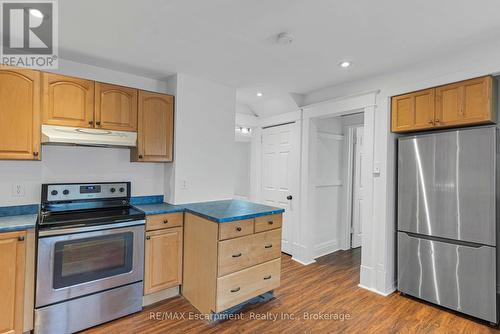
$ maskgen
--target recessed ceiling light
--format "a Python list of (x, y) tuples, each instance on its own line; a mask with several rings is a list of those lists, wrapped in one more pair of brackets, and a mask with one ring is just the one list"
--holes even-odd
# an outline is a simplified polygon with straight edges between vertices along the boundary
[(343, 61), (339, 63), (339, 66), (342, 68), (347, 68), (351, 66), (353, 64), (349, 61)]
[(257, 97), (262, 97), (263, 95), (263, 93), (262, 92), (258, 92), (256, 93)]
[(44, 16), (42, 12), (40, 10), (36, 9), (30, 9), (29, 11), (30, 15), (31, 15), (38, 18), (43, 18)]
[(291, 44), (294, 40), (294, 36), (291, 34), (287, 32), (280, 32), (276, 37), (276, 43), (282, 45), (286, 45)]

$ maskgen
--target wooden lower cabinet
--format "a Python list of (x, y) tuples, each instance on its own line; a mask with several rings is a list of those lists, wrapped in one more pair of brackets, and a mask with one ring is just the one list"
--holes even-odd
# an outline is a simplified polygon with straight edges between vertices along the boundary
[(23, 332), (25, 280), (26, 260), (26, 244), (25, 242), (26, 234), (25, 230), (18, 232), (14, 232), (0, 233), (0, 289), (2, 296), (0, 299), (0, 334), (22, 333)]
[[(185, 298), (202, 313), (207, 314), (221, 312), (261, 294), (276, 289), (280, 284), (281, 256), (281, 225), (273, 221), (281, 221), (281, 215), (266, 216), (258, 220), (266, 223), (272, 220), (273, 224), (266, 225), (276, 227), (267, 229), (263, 232), (255, 232), (256, 220), (250, 219), (228, 223), (217, 223), (186, 212), (184, 226), (184, 271), (182, 293)], [(246, 233), (246, 235), (230, 234), (233, 230)]]
[[(181, 225), (177, 227), (170, 227), (146, 231), (145, 252), (144, 295), (153, 293), (182, 284), (182, 264), (183, 242), (183, 229)], [(173, 215), (172, 220), (178, 218), (178, 214), (171, 214), (167, 215), (161, 215), (163, 220), (165, 216)], [(159, 215), (147, 216), (147, 221), (154, 217)], [(146, 225), (147, 230), (149, 225)]]

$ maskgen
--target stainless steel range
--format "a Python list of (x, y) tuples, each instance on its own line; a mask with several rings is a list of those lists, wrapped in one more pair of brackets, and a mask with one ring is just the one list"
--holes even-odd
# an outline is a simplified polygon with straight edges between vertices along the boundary
[(116, 183), (52, 184), (42, 184), (41, 218), (38, 225), (37, 268), (35, 308), (35, 333), (72, 333), (142, 310), (144, 251), (144, 214), (130, 206), (130, 182), (118, 182)]

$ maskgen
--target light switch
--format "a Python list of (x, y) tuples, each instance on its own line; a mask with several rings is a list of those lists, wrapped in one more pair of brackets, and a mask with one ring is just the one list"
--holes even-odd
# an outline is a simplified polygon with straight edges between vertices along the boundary
[(379, 177), (381, 173), (381, 169), (380, 162), (374, 162), (373, 169), (373, 174), (375, 177)]

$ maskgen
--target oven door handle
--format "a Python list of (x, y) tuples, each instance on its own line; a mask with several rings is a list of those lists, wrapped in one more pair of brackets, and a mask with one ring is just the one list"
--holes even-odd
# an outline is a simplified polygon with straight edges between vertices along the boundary
[(62, 228), (43, 230), (39, 230), (39, 237), (44, 237), (62, 235), (72, 234), (76, 233), (89, 232), (119, 228), (140, 225), (144, 225), (146, 220), (135, 220), (133, 221), (128, 221), (109, 224), (91, 226)]

